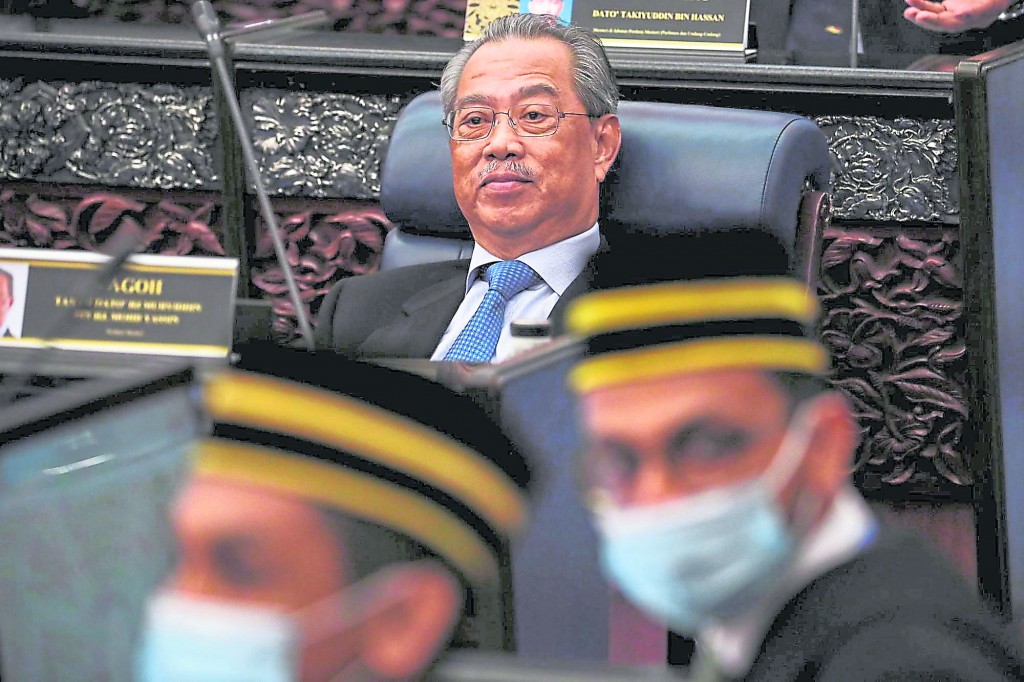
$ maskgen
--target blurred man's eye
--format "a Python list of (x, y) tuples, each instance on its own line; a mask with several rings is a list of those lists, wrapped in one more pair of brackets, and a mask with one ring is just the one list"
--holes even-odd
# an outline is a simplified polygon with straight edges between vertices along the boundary
[(627, 487), (637, 474), (640, 464), (638, 456), (625, 448), (612, 445), (598, 445), (589, 450), (586, 459), (586, 467), (591, 486), (611, 492), (618, 492)]
[(712, 463), (737, 457), (743, 454), (752, 443), (751, 435), (745, 429), (716, 425), (704, 425), (682, 431), (668, 446), (668, 455), (675, 464), (693, 463), (691, 464)]
[(214, 565), (218, 574), (227, 583), (238, 586), (251, 586), (262, 582), (266, 577), (261, 558), (259, 546), (253, 538), (243, 537), (221, 538), (214, 543), (212, 552)]

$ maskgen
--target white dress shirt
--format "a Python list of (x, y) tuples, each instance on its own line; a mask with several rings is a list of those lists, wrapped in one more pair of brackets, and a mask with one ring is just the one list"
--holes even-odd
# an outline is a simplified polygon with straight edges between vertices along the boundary
[(754, 604), (745, 612), (725, 622), (718, 623), (698, 633), (698, 646), (713, 658), (719, 670), (732, 678), (742, 678), (753, 664), (768, 629), (782, 606), (813, 580), (851, 559), (874, 540), (877, 530), (877, 522), (863, 498), (850, 486), (846, 486), (837, 495), (832, 506), (820, 523), (801, 543), (794, 561), (784, 571), (778, 588), (774, 593)]
[[(559, 242), (521, 256), (516, 259), (528, 265), (542, 278), (542, 282), (525, 290), (510, 300), (505, 311), (505, 321), (492, 362), (501, 362), (514, 352), (509, 325), (515, 320), (543, 320), (547, 318), (566, 289), (583, 271), (591, 258), (598, 250), (600, 243), (599, 224), (595, 223), (590, 229)], [(489, 285), (481, 276), (488, 265), (501, 260), (476, 243), (473, 251), (466, 283), (466, 295), (454, 315), (430, 360), (442, 360), (453, 343), (479, 306)]]

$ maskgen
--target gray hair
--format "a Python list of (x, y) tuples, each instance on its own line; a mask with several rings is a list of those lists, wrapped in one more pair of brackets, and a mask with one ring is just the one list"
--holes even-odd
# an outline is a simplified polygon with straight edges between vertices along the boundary
[(515, 39), (535, 39), (549, 37), (565, 44), (569, 49), (574, 61), (574, 88), (588, 115), (599, 116), (616, 112), (620, 93), (603, 47), (591, 33), (577, 26), (560, 24), (552, 17), (546, 15), (516, 14), (500, 18), (489, 24), (480, 38), (463, 46), (447, 64), (441, 77), (439, 88), (445, 117), (453, 110), (458, 86), (464, 67), (476, 50), (487, 43)]

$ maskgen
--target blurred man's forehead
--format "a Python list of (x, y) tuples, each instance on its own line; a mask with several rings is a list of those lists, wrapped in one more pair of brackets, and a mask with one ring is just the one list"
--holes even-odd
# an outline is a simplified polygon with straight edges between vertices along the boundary
[(690, 421), (712, 419), (755, 423), (772, 421), (785, 416), (787, 403), (776, 382), (766, 372), (749, 369), (728, 369), (675, 374), (646, 381), (619, 384), (591, 391), (580, 398), (588, 428), (593, 432), (631, 434), (678, 427)]
[(295, 496), (242, 482), (231, 481), (208, 476), (198, 475), (193, 478), (182, 491), (175, 507), (175, 518), (178, 523), (194, 527), (234, 529), (241, 533), (265, 530), (278, 527), (296, 528), (298, 524), (319, 524), (323, 521), (314, 505)]

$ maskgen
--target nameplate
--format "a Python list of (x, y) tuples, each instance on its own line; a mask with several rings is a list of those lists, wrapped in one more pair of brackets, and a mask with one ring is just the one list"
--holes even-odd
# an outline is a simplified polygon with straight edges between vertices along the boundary
[[(518, 0), (518, 12), (555, 15), (563, 23), (571, 22), (592, 32), (608, 47), (665, 48), (672, 49), (741, 52), (747, 47), (747, 32), (750, 0), (646, 0), (639, 2), (632, 0)], [(469, 0), (464, 38), (470, 40), (479, 37), (487, 23), (501, 16), (515, 12), (517, 7), (503, 0)]]
[(186, 257), (139, 255), (131, 257), (112, 273), (108, 257), (90, 252), (31, 249), (0, 249), (0, 296), (9, 280), (12, 284), (9, 298), (0, 298), (0, 346), (15, 347), (53, 346), (61, 349), (197, 357), (225, 357), (230, 350), (238, 261), (232, 258)]

